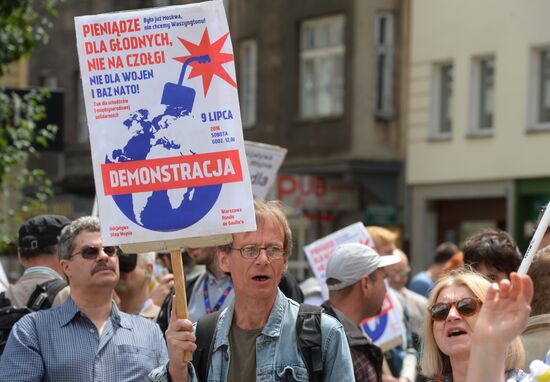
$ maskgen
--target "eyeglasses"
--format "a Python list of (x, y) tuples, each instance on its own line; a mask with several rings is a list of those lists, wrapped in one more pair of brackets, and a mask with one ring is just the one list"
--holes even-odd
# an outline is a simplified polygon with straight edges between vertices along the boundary
[(386, 271), (386, 276), (390, 278), (392, 277), (399, 276), (403, 278), (408, 277), (411, 271), (411, 269), (409, 268), (407, 268), (400, 271), (392, 272)]
[(452, 302), (448, 303), (437, 303), (428, 308), (431, 315), (431, 318), (435, 321), (442, 321), (446, 320), (451, 309), (454, 306), (460, 315), (464, 317), (468, 317), (472, 316), (478, 312), (481, 307), (482, 303), (478, 300), (473, 298), (464, 298), (457, 301)]
[(266, 247), (261, 247), (257, 245), (247, 245), (241, 248), (230, 248), (233, 250), (240, 251), (243, 258), (250, 259), (255, 259), (260, 255), (261, 250), (265, 250), (267, 256), (269, 260), (276, 260), (282, 258), (284, 254), (284, 249), (279, 246), (275, 245), (270, 245)]
[(107, 256), (112, 257), (116, 255), (118, 249), (116, 246), (96, 247), (85, 246), (79, 251), (74, 253), (69, 257), (71, 258), (80, 254), (84, 259), (91, 260), (95, 260), (99, 255), (102, 250)]

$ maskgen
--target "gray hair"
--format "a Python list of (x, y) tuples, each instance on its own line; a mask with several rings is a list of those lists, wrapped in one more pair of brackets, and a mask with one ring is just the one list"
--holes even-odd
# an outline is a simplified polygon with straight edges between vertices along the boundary
[(100, 222), (97, 217), (89, 216), (85, 216), (75, 220), (64, 228), (61, 232), (58, 244), (59, 258), (62, 259), (69, 260), (72, 252), (74, 249), (74, 241), (77, 235), (82, 231), (93, 232), (100, 232)]

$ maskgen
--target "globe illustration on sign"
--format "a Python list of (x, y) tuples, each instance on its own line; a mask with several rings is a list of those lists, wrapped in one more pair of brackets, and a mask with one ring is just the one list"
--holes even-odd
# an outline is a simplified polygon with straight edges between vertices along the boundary
[[(230, 33), (227, 33), (212, 43), (206, 27), (199, 44), (178, 37), (180, 42), (191, 54), (172, 58), (182, 64), (177, 83), (168, 82), (164, 84), (161, 103), (165, 107), (164, 111), (151, 118), (151, 112), (145, 108), (133, 112), (124, 122), (129, 137), (122, 147), (112, 150), (111, 155), (106, 155), (105, 163), (113, 163), (198, 154), (190, 146), (191, 134), (184, 134), (184, 128), (193, 122), (192, 112), (196, 93), (194, 88), (183, 85), (187, 68), (191, 67), (188, 79), (201, 76), (205, 98), (215, 75), (235, 88), (236, 84), (222, 65), (233, 60), (233, 55), (221, 51)], [(145, 228), (156, 231), (166, 232), (184, 229), (198, 222), (210, 211), (220, 195), (222, 184), (115, 195), (111, 197), (124, 215), (133, 222)]]
[[(184, 229), (194, 224), (205, 216), (211, 209), (218, 198), (222, 187), (221, 183), (207, 186), (184, 188), (116, 195), (111, 196), (115, 203), (123, 214), (133, 222), (149, 230), (166, 232)], [(185, 142), (181, 142), (185, 136), (181, 131), (186, 120), (191, 118), (188, 108), (167, 106), (165, 111), (149, 120), (149, 110), (141, 109), (131, 114), (129, 118), (124, 121), (125, 126), (133, 133), (123, 147), (113, 150), (110, 158), (105, 157), (105, 163), (121, 162), (156, 158), (164, 156), (185, 155), (197, 154), (189, 148), (184, 149)]]

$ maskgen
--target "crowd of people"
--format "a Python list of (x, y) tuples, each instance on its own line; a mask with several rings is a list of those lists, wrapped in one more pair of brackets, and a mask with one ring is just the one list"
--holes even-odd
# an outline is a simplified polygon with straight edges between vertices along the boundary
[[(153, 253), (128, 254), (113, 246), (103, 246), (99, 218), (86, 216), (72, 221), (60, 215), (41, 215), (27, 220), (19, 230), (19, 259), (24, 269), (23, 276), (0, 295), (0, 381), (365, 381), (369, 382), (466, 381), (543, 381), (533, 373), (550, 375), (547, 356), (550, 344), (550, 247), (542, 248), (535, 257), (527, 276), (516, 274), (522, 257), (511, 235), (495, 228), (479, 232), (467, 239), (460, 249), (450, 242), (437, 246), (432, 266), (412, 277), (406, 254), (396, 246), (397, 235), (384, 227), (365, 227), (374, 244), (372, 248), (362, 243), (339, 244), (326, 265), (327, 300), (313, 299), (320, 307), (303, 304), (304, 295), (297, 280), (287, 271), (294, 238), (279, 202), (254, 202), (257, 231), (232, 234), (231, 244), (206, 248), (187, 248), (181, 253), (185, 260), (188, 319), (176, 318), (174, 284), (169, 256)], [(388, 302), (398, 317), (400, 334), (391, 345), (375, 343), (363, 328), (364, 319), (378, 317)], [(191, 363), (185, 355), (194, 354)], [(162, 262), (165, 272), (157, 271)]]

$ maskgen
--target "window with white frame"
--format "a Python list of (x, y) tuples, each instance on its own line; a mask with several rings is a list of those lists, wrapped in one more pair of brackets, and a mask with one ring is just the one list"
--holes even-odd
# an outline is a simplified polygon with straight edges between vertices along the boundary
[(474, 134), (492, 134), (494, 125), (495, 82), (495, 61), (494, 57), (485, 57), (474, 60), (472, 88), (473, 93), (472, 100), (472, 127), (471, 132)]
[(240, 69), (239, 88), (240, 92), (241, 114), (243, 127), (252, 127), (256, 122), (257, 94), (257, 41), (252, 39), (240, 43), (239, 51), (240, 55), (239, 59)]
[(432, 136), (436, 138), (450, 138), (452, 133), (453, 111), (453, 91), (454, 69), (452, 64), (445, 64), (436, 66), (434, 79), (433, 96), (432, 129)]
[(533, 51), (531, 70), (530, 103), (529, 101), (530, 108), (529, 113), (530, 117), (529, 126), (529, 130), (550, 130), (550, 48), (538, 49)]
[(302, 22), (300, 30), (300, 68), (299, 91), (300, 96), (299, 107), (299, 113), (301, 118), (309, 118), (338, 116), (343, 113), (344, 103), (344, 67), (345, 45), (344, 39), (345, 27), (345, 15), (337, 15), (313, 19)]
[(392, 116), (394, 111), (393, 104), (393, 72), (394, 50), (394, 16), (391, 12), (384, 11), (376, 13), (375, 20), (375, 55), (376, 59), (375, 74), (375, 115), (387, 118)]

